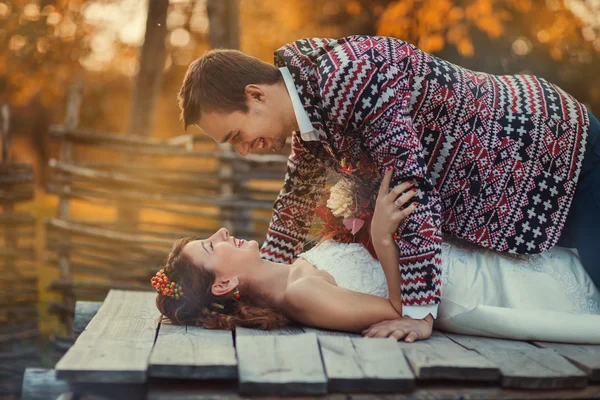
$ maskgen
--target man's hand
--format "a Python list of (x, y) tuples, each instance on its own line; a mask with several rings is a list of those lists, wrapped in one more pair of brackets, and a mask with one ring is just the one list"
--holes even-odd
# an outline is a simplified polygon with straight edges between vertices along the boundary
[(379, 338), (383, 338), (392, 337), (398, 341), (404, 338), (405, 342), (413, 342), (416, 340), (425, 340), (431, 336), (433, 325), (433, 318), (430, 313), (428, 316), (423, 319), (414, 319), (407, 317), (403, 317), (392, 320), (386, 320), (373, 325), (369, 328), (363, 331), (362, 335), (366, 337)]

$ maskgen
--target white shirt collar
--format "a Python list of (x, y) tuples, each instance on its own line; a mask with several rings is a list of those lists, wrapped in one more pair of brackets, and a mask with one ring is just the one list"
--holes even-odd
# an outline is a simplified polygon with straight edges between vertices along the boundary
[(305, 141), (317, 141), (319, 140), (314, 128), (302, 104), (299, 96), (295, 88), (295, 85), (292, 77), (287, 67), (281, 67), (279, 69), (283, 77), (285, 85), (290, 96), (302, 139)]

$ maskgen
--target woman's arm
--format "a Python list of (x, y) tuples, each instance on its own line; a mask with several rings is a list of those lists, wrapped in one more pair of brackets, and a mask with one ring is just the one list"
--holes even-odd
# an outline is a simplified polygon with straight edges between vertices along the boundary
[(373, 325), (384, 320), (397, 319), (400, 315), (387, 299), (376, 296), (353, 291), (333, 285), (318, 277), (308, 277), (299, 279), (288, 286), (284, 296), (285, 309), (289, 318), (304, 324), (320, 328), (339, 330), (359, 333)]
[(383, 177), (378, 194), (371, 226), (371, 236), (375, 250), (386, 278), (390, 302), (398, 313), (402, 316), (402, 296), (401, 292), (402, 280), (399, 268), (399, 251), (393, 237), (399, 225), (416, 207), (416, 203), (411, 204), (400, 210), (416, 193), (416, 189), (412, 188), (414, 181), (403, 182), (390, 191), (389, 187), (392, 175), (392, 169), (388, 169)]

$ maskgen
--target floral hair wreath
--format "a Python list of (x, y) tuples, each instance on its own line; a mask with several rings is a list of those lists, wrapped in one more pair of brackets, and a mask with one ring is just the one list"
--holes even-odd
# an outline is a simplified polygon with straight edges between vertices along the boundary
[(157, 272), (155, 276), (151, 278), (151, 283), (155, 290), (160, 294), (164, 296), (174, 298), (175, 300), (179, 300), (184, 297), (183, 289), (180, 285), (174, 282), (170, 281), (167, 275), (164, 271), (164, 269), (162, 269)]

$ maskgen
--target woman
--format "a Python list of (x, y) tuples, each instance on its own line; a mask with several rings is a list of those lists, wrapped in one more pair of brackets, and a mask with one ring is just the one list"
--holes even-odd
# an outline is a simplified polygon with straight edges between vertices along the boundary
[[(399, 318), (401, 314), (398, 267), (388, 260), (397, 260), (396, 249), (389, 245), (397, 226), (414, 208), (414, 203), (408, 205), (414, 193), (407, 181), (391, 191), (387, 188), (391, 174), (387, 173), (383, 180), (377, 200), (371, 226), (371, 236), (379, 261), (374, 260), (365, 247), (358, 243), (344, 244), (329, 240), (303, 254), (291, 266), (261, 259), (257, 242), (234, 238), (223, 228), (205, 240), (181, 239), (175, 243), (164, 268), (152, 280), (158, 292), (157, 305), (162, 315), (176, 324), (200, 325), (212, 329), (232, 329), (236, 326), (270, 329), (282, 326), (292, 321), (323, 328), (363, 333), (368, 336), (383, 336), (376, 328), (378, 322)], [(600, 316), (583, 313), (600, 313), (600, 295), (578, 261), (577, 255), (568, 249), (559, 248), (537, 255), (537, 263), (531, 260), (518, 261), (490, 251), (477, 250), (472, 252), (459, 245), (446, 243), (444, 247), (443, 260), (444, 291), (436, 325), (449, 331), (519, 339), (555, 340), (571, 342), (600, 342)], [(410, 330), (389, 335), (409, 342), (429, 338), (434, 320), (430, 315), (425, 320), (415, 321)], [(553, 264), (566, 275), (554, 279), (549, 269)], [(580, 295), (580, 300), (569, 303), (573, 293)], [(558, 300), (554, 303), (546, 296), (548, 292)], [(564, 330), (564, 326), (577, 327), (573, 332)], [(562, 282), (571, 282), (570, 287), (561, 287)], [(520, 326), (524, 319), (530, 326)]]

